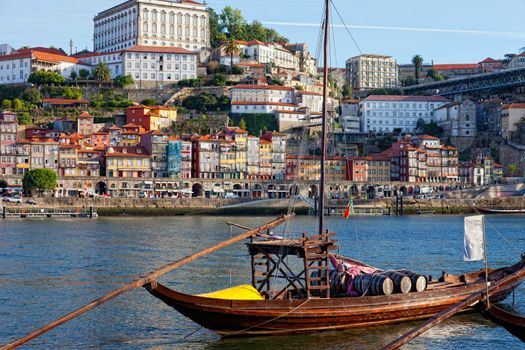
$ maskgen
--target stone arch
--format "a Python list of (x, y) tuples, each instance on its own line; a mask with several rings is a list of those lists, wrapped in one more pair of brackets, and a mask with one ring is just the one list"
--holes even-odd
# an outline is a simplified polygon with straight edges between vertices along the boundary
[(354, 184), (350, 188), (350, 193), (352, 197), (355, 197), (359, 195), (359, 191), (358, 186)]
[(369, 187), (368, 185), (367, 191), (367, 195), (368, 199), (375, 199), (376, 195), (376, 191), (374, 187), (375, 186), (370, 185)]
[(408, 194), (408, 190), (406, 186), (403, 186), (398, 190), (401, 191), (403, 195), (407, 195)]
[(289, 195), (292, 196), (296, 196), (300, 194), (300, 192), (299, 188), (296, 184), (292, 184), (289, 189)]
[(194, 183), (192, 187), (193, 197), (201, 197), (203, 192), (203, 188), (201, 184), (199, 183)]
[(263, 188), (260, 184), (256, 183), (253, 187), (252, 192), (252, 197), (253, 199), (257, 199), (262, 197), (263, 189)]
[(98, 181), (95, 187), (95, 192), (99, 195), (103, 195), (107, 194), (108, 188), (107, 184), (105, 182), (101, 181)]
[(413, 194), (414, 192), (414, 188), (411, 186), (408, 187), (408, 192), (409, 194)]

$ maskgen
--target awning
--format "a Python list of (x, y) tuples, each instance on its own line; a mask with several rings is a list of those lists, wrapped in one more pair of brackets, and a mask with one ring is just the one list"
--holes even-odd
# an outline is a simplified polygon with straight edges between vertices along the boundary
[(225, 192), (224, 189), (220, 188), (218, 188), (214, 187), (213, 190), (213, 192), (218, 193), (223, 193)]

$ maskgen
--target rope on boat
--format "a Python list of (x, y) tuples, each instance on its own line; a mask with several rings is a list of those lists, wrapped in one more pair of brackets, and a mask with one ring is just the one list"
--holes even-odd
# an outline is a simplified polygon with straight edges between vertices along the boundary
[(285, 313), (275, 317), (271, 319), (249, 327), (233, 333), (232, 335), (238, 335), (255, 328), (257, 328), (264, 325), (275, 321), (294, 312), (303, 306), (308, 302), (312, 299), (311, 298), (307, 298), (306, 300), (296, 307), (289, 311)]

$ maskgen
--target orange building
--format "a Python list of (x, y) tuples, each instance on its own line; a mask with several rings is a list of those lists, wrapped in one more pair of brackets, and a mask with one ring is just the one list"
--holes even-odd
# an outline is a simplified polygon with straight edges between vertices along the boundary
[(129, 107), (126, 112), (127, 118), (127, 124), (131, 123), (139, 125), (147, 131), (158, 130), (169, 128), (172, 123), (176, 121), (177, 117), (177, 109), (163, 106), (150, 106), (138, 105)]

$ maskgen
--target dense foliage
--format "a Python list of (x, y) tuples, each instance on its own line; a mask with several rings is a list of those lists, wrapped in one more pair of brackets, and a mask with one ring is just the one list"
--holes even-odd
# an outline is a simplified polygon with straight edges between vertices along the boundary
[(178, 81), (177, 84), (180, 87), (201, 87), (204, 85), (205, 81), (203, 78), (197, 78), (195, 79), (183, 79)]
[(219, 15), (211, 8), (209, 8), (210, 36), (212, 47), (218, 47), (221, 43), (226, 41), (227, 37), (245, 41), (256, 40), (267, 42), (273, 41), (276, 42), (286, 42), (289, 40), (273, 29), (263, 26), (261, 22), (255, 21), (249, 24), (243, 16), (241, 11), (228, 6), (226, 6)]
[(133, 105), (133, 102), (125, 98), (124, 96), (114, 93), (113, 90), (103, 90), (101, 93), (92, 95), (91, 98), (91, 105), (96, 108), (121, 109), (123, 109)]
[(218, 97), (211, 93), (205, 91), (198, 95), (189, 96), (182, 101), (182, 106), (188, 110), (192, 110), (200, 112), (213, 111), (227, 111), (230, 107), (230, 101), (228, 97), (224, 96)]
[(60, 84), (65, 82), (65, 78), (61, 75), (58, 73), (51, 71), (39, 70), (31, 73), (28, 79), (29, 84), (30, 83), (37, 84), (56, 84), (54, 83)]
[(173, 123), (173, 129), (175, 133), (179, 135), (186, 134), (195, 134), (205, 135), (217, 132), (224, 128), (225, 124), (225, 116), (211, 116), (203, 115), (199, 118), (194, 118), (181, 121)]
[[(258, 135), (262, 132), (277, 130), (278, 128), (277, 122), (273, 114), (236, 114), (232, 116), (234, 125), (241, 125), (241, 123), (246, 127), (242, 128), (246, 130), (253, 135)], [(244, 123), (241, 122), (244, 120)]]
[(54, 190), (57, 186), (57, 174), (53, 170), (49, 169), (33, 169), (26, 173), (23, 178), (23, 190), (27, 193), (29, 193), (36, 190), (41, 191), (50, 190)]
[(120, 75), (115, 78), (114, 81), (115, 82), (117, 86), (122, 87), (128, 86), (134, 84), (134, 80), (132, 76), (130, 75)]
[(153, 106), (157, 105), (156, 100), (152, 98), (148, 98), (141, 101), (142, 106), (143, 105), (148, 106)]
[(417, 120), (416, 127), (416, 132), (420, 134), (424, 134), (429, 135), (436, 137), (440, 137), (443, 135), (444, 131), (436, 122), (432, 121), (428, 123), (427, 123), (421, 118)]
[(81, 99), (83, 96), (83, 91), (80, 87), (60, 86), (49, 86), (42, 88), (42, 93), (52, 98), (78, 99)]

